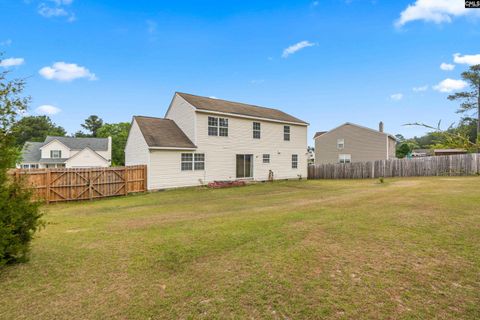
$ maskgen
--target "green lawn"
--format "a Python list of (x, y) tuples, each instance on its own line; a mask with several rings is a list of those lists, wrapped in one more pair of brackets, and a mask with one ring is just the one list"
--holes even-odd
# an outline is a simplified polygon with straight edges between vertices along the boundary
[(49, 225), (34, 239), (30, 261), (26, 264), (10, 266), (0, 272), (0, 319), (320, 319), (480, 319), (480, 177), (456, 178), (387, 179), (383, 185), (376, 180), (350, 181), (295, 181), (253, 185), (240, 188), (215, 190), (199, 188), (176, 190), (90, 202), (82, 202), (48, 206), (45, 218)]

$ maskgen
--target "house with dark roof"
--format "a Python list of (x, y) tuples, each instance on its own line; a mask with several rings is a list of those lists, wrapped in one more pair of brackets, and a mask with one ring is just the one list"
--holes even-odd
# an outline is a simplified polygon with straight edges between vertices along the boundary
[(329, 131), (324, 131), (318, 132), (314, 135), (315, 145), (315, 164), (343, 163), (358, 162), (363, 162), (379, 160), (386, 160), (395, 158), (396, 150), (396, 138), (392, 135), (384, 132), (384, 123), (380, 122), (378, 130), (371, 129), (354, 123), (347, 122)]
[(38, 168), (59, 168), (63, 167), (70, 168), (101, 167), (109, 167), (111, 164), (111, 137), (105, 138), (81, 138), (65, 137), (47, 136), (44, 142), (26, 142), (22, 149), (22, 160), (16, 167), (27, 169)]
[(148, 165), (148, 190), (200, 185), (215, 181), (228, 181), (240, 179), (261, 181), (271, 179), (296, 179), (307, 176), (307, 131), (308, 123), (277, 109), (267, 108), (254, 105), (198, 96), (177, 92), (174, 96), (164, 118), (158, 118), (134, 115), (125, 150), (126, 165)]

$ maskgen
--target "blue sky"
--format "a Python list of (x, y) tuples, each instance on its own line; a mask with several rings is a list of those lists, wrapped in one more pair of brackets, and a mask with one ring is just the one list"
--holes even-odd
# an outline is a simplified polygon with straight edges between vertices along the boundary
[(81, 122), (90, 114), (97, 114), (107, 122), (130, 121), (132, 115), (163, 116), (175, 91), (179, 91), (278, 108), (310, 122), (309, 137), (316, 131), (328, 130), (348, 121), (375, 128), (380, 120), (385, 122), (386, 131), (395, 134), (400, 133), (408, 137), (423, 133), (424, 129), (402, 126), (406, 123), (419, 121), (434, 124), (441, 118), (446, 125), (457, 120), (456, 104), (447, 100), (448, 90), (462, 89), (459, 74), (471, 64), (480, 62), (480, 9), (463, 9), (463, 0), (421, 0), (389, 1), (385, 0), (253, 1), (174, 1), (0, 0), (0, 51), (5, 52), (4, 67), (12, 68), (16, 77), (28, 77), (27, 93), (33, 97), (30, 114), (49, 113), (54, 122), (63, 126), (70, 132), (79, 131)]

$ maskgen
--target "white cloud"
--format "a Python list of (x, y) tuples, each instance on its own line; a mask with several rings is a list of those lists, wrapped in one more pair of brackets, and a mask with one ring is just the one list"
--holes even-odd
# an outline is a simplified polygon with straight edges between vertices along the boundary
[(454, 70), (455, 66), (456, 65), (446, 63), (443, 63), (440, 65), (440, 69), (446, 71), (450, 71)]
[(0, 61), (0, 67), (4, 67), (5, 68), (9, 67), (18, 66), (24, 64), (25, 60), (22, 58), (8, 58)]
[(282, 56), (284, 58), (286, 58), (291, 55), (307, 47), (311, 47), (316, 45), (315, 44), (311, 42), (307, 41), (302, 41), (290, 46), (283, 51)]
[(46, 115), (54, 115), (59, 113), (60, 111), (61, 113), (61, 109), (51, 105), (42, 105), (35, 109), (35, 111), (37, 114)]
[(428, 85), (423, 85), (425, 86), (421, 86), (412, 88), (413, 91), (416, 92), (424, 92), (428, 90)]
[(458, 64), (462, 64), (473, 65), (480, 64), (480, 54), (472, 55), (463, 55), (463, 56), (459, 53), (457, 53), (453, 55), (454, 59), (454, 62)]
[(10, 39), (8, 39), (0, 42), (0, 46), (10, 46), (12, 44), (12, 40)]
[(414, 3), (409, 5), (405, 10), (401, 12), (400, 17), (395, 23), (396, 27), (401, 27), (410, 22), (420, 20), (428, 22), (433, 22), (438, 24), (451, 22), (453, 18), (468, 15), (477, 15), (478, 13), (473, 10), (465, 9), (465, 0), (416, 0)]
[(92, 73), (86, 68), (73, 63), (56, 62), (51, 66), (46, 66), (39, 70), (39, 74), (45, 78), (49, 80), (55, 80), (59, 81), (66, 82), (81, 78), (85, 78), (89, 80), (97, 80), (96, 76)]
[(48, 0), (53, 4), (47, 4), (43, 2), (38, 6), (38, 13), (42, 16), (46, 18), (59, 17), (67, 17), (67, 22), (72, 22), (76, 20), (76, 17), (74, 13), (67, 10), (65, 7), (72, 4), (73, 0)]
[(437, 85), (433, 87), (436, 90), (440, 92), (445, 92), (447, 93), (455, 91), (460, 90), (468, 86), (468, 83), (462, 80), (457, 80), (448, 78), (442, 81)]
[(391, 99), (395, 101), (399, 101), (403, 99), (403, 94), (401, 93), (395, 93), (397, 94), (392, 94), (390, 97)]
[(47, 18), (54, 17), (64, 16), (68, 16), (69, 14), (66, 10), (60, 7), (50, 7), (42, 3), (39, 7), (38, 13), (42, 16)]

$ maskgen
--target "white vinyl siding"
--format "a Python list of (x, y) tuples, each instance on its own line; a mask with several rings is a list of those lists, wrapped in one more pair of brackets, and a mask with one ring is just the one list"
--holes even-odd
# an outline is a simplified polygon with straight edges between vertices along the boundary
[[(125, 149), (125, 165), (149, 165), (149, 151), (148, 146), (144, 138), (136, 121), (134, 120), (131, 127), (127, 141)], [(148, 178), (147, 180), (149, 184), (151, 172), (148, 169)]]
[(172, 101), (171, 106), (164, 117), (175, 121), (178, 126), (187, 136), (194, 144), (196, 143), (195, 120), (195, 111), (193, 107), (181, 97), (176, 94)]

